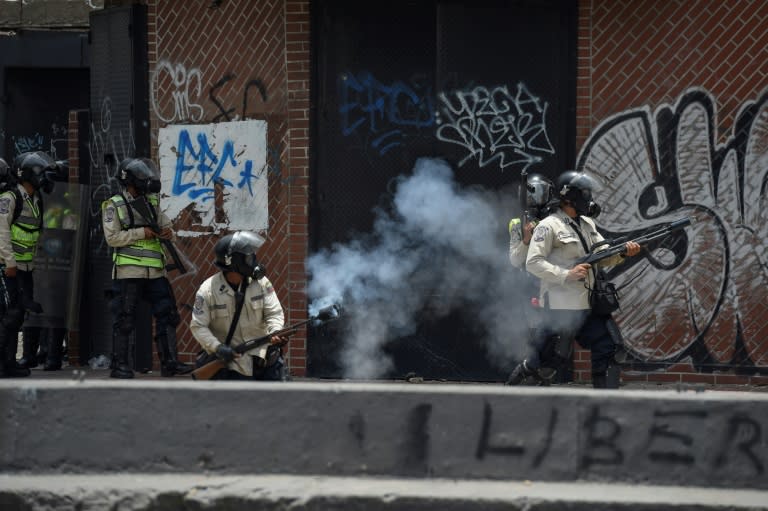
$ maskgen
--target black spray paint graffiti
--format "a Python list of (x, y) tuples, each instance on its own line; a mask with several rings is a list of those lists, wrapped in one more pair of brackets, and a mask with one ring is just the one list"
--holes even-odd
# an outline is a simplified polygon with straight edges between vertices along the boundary
[(496, 163), (501, 170), (513, 165), (525, 169), (543, 161), (545, 155), (551, 155), (555, 152), (547, 133), (546, 124), (547, 102), (532, 94), (523, 83), (519, 83), (513, 95), (505, 85), (492, 88), (478, 86), (468, 91), (457, 91), (450, 93), (440, 93), (440, 121), (437, 130), (437, 138), (444, 142), (458, 145), (467, 151), (467, 156), (458, 162), (459, 168), (470, 160), (476, 160), (480, 168)]
[[(233, 73), (226, 73), (223, 77), (216, 82), (209, 90), (209, 98), (217, 107), (220, 113), (215, 116), (210, 122), (235, 121), (241, 118), (246, 120), (249, 103), (249, 94), (253, 94), (251, 90), (255, 88), (262, 102), (266, 103), (268, 99), (267, 89), (261, 80), (257, 79), (252, 79), (247, 82), (243, 91), (242, 109), (240, 115), (236, 114), (234, 107), (227, 108), (215, 94), (218, 91), (226, 84), (237, 76)], [(267, 174), (272, 176), (280, 182), (286, 184), (292, 181), (294, 177), (283, 178), (282, 173), (282, 166), (280, 157), (283, 149), (282, 143), (276, 146), (268, 145), (267, 150), (268, 154), (267, 161)]]
[[(578, 464), (580, 469), (589, 470), (598, 466), (618, 466), (627, 462), (627, 451), (637, 449), (637, 445), (642, 445), (641, 451), (648, 462), (659, 467), (678, 465), (689, 467), (698, 466), (706, 471), (727, 470), (726, 462), (743, 463), (753, 475), (765, 474), (765, 465), (760, 455), (764, 440), (760, 421), (742, 413), (736, 413), (725, 418), (721, 438), (709, 439), (707, 445), (696, 445), (704, 439), (692, 433), (703, 429), (695, 426), (720, 419), (705, 409), (655, 410), (647, 430), (642, 438), (630, 438), (621, 420), (601, 410), (600, 406), (592, 406), (587, 410), (582, 423), (578, 425), (583, 440), (579, 446)], [(508, 438), (517, 438), (510, 431), (494, 431), (493, 412), (490, 403), (485, 403), (483, 419), (475, 456), (479, 461), (490, 455), (503, 456), (513, 456), (526, 461), (530, 456), (530, 466), (535, 469), (552, 450), (558, 428), (572, 429), (574, 425), (570, 422), (559, 421), (558, 409), (552, 408), (549, 412), (546, 428), (538, 429), (543, 437), (534, 441), (535, 445), (527, 445), (521, 441), (511, 444), (506, 443)]]
[[(767, 454), (760, 409), (753, 416), (722, 401), (663, 403), (651, 408), (639, 404), (637, 413), (628, 418), (625, 409), (617, 409), (609, 402), (560, 407), (556, 405), (532, 407), (516, 398), (499, 402), (484, 400), (475, 408), (452, 411), (428, 402), (420, 402), (403, 410), (390, 410), (387, 417), (401, 417), (396, 424), (389, 423), (386, 439), (377, 435), (380, 425), (377, 420), (359, 412), (353, 413), (346, 422), (349, 445), (355, 445), (357, 456), (365, 456), (370, 449), (392, 451), (395, 471), (408, 476), (432, 476), (453, 475), (451, 465), (470, 467), (477, 474), (484, 473), (491, 477), (558, 473), (561, 477), (615, 479), (635, 478), (646, 481), (669, 483), (674, 477), (715, 479), (722, 485), (732, 485), (739, 480), (746, 486), (765, 480)], [(460, 435), (454, 439), (449, 436), (460, 416)]]
[(744, 106), (737, 117), (730, 138), (723, 144), (716, 143), (716, 112), (714, 99), (703, 90), (690, 90), (673, 106), (663, 105), (653, 115), (647, 108), (624, 112), (599, 125), (585, 145), (576, 166), (600, 176), (603, 186), (596, 196), (604, 211), (598, 223), (610, 236), (628, 234), (693, 215), (697, 222), (662, 245), (652, 247), (628, 264), (617, 266), (612, 275), (618, 285), (630, 284), (621, 291), (624, 306), (618, 316), (628, 346), (638, 361), (646, 363), (688, 361), (701, 369), (736, 366), (761, 372), (768, 368), (768, 250), (768, 189), (768, 94)]
[(253, 79), (246, 83), (243, 92), (243, 98), (241, 115), (231, 115), (235, 112), (235, 108), (226, 108), (214, 94), (218, 90), (222, 88), (226, 83), (232, 80), (237, 76), (233, 73), (227, 73), (210, 88), (209, 93), (209, 98), (218, 108), (220, 113), (213, 118), (211, 122), (232, 121), (237, 120), (241, 117), (245, 119), (249, 101), (249, 92), (251, 88), (256, 88), (260, 96), (263, 103), (267, 103), (267, 91), (262, 81), (258, 79)]
[(349, 73), (342, 74), (338, 80), (339, 98), (339, 109), (342, 133), (345, 137), (357, 133), (367, 138), (365, 144), (373, 148), (379, 155), (383, 155), (395, 147), (402, 145), (406, 136), (413, 136), (420, 129), (431, 127), (435, 124), (434, 102), (430, 86), (425, 84), (423, 77), (412, 77), (408, 83), (397, 81), (389, 85), (382, 84), (366, 71), (356, 75)]

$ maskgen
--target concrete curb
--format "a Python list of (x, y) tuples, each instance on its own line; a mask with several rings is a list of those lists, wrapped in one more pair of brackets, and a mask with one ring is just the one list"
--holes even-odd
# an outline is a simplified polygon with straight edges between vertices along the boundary
[(524, 481), (477, 481), (437, 479), (359, 478), (272, 475), (264, 476), (217, 476), (194, 474), (122, 474), (118, 475), (62, 475), (58, 476), (0, 475), (0, 509), (7, 511), (77, 510), (82, 511), (106, 509), (168, 511), (207, 509), (246, 510), (258, 509), (323, 510), (465, 510), (570, 510), (574, 511), (629, 510), (768, 510), (768, 492), (764, 491), (590, 483), (551, 483)]

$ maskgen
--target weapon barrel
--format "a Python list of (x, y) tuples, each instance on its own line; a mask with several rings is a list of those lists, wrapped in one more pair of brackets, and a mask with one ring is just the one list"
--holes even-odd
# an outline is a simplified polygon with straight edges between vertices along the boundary
[[(692, 224), (694, 220), (690, 217), (686, 217), (654, 230), (642, 236), (629, 240), (637, 243), (642, 246), (652, 240), (667, 236), (673, 232)], [(609, 246), (604, 250), (588, 254), (586, 257), (577, 260), (576, 264), (585, 263), (592, 264), (624, 252), (626, 242)]]

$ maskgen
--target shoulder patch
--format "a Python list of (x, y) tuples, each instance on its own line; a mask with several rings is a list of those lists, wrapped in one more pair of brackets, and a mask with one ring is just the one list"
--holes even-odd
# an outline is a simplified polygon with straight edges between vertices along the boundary
[(205, 305), (205, 300), (203, 296), (198, 294), (197, 296), (196, 294), (195, 301), (193, 307), (193, 315), (198, 316), (202, 314), (203, 312), (203, 308)]
[(115, 217), (115, 208), (113, 205), (109, 205), (105, 208), (104, 215), (104, 221), (112, 223)]
[(0, 197), (0, 214), (8, 214), (10, 211), (10, 204), (11, 200), (10, 197), (2, 196), (4, 197)]
[(540, 224), (536, 226), (533, 235), (533, 240), (536, 242), (540, 242), (544, 241), (549, 231), (549, 227), (545, 225)]

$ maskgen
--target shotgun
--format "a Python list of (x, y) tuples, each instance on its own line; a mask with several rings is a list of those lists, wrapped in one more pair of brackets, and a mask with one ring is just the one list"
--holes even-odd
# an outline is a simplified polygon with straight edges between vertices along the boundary
[(642, 246), (653, 240), (665, 237), (676, 231), (692, 224), (696, 220), (690, 216), (661, 227), (648, 232), (645, 234), (632, 239), (615, 240), (608, 243), (608, 247), (602, 250), (594, 251), (596, 249), (606, 244), (606, 242), (601, 243), (593, 247), (589, 254), (577, 260), (575, 264), (587, 263), (592, 264), (619, 254), (624, 253), (626, 241), (631, 241), (635, 242)]
[[(151, 230), (159, 234), (161, 230), (158, 223), (155, 209), (144, 195), (135, 198), (132, 204), (147, 222)], [(176, 269), (183, 275), (187, 270), (172, 241), (169, 239), (159, 239), (173, 260), (173, 265), (166, 265), (166, 270), (171, 270)]]
[[(236, 354), (242, 354), (256, 348), (271, 344), (278, 346), (283, 346), (289, 341), (286, 339), (282, 342), (276, 343), (271, 342), (272, 337), (277, 336), (286, 338), (294, 334), (302, 327), (310, 323), (322, 323), (339, 318), (339, 305), (333, 304), (322, 309), (315, 315), (306, 320), (301, 321), (290, 326), (258, 338), (249, 340), (232, 348)], [(213, 354), (207, 354), (207, 361), (191, 372), (193, 380), (209, 380), (220, 370), (227, 367), (226, 363), (218, 358)]]

